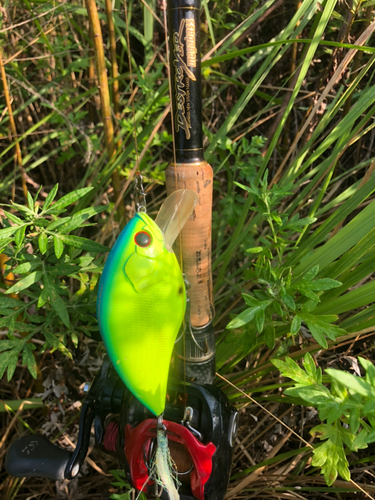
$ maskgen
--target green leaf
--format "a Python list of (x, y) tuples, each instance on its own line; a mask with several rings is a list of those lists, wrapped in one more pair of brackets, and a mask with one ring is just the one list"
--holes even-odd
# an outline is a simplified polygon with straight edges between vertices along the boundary
[(9, 238), (5, 238), (0, 240), (0, 253), (3, 253), (10, 243), (15, 239), (11, 237)]
[(0, 231), (0, 240), (3, 239), (7, 238), (13, 235), (19, 228), (18, 226), (13, 226), (5, 228), (1, 230)]
[(249, 248), (245, 251), (248, 253), (254, 253), (252, 254), (261, 253), (263, 251), (263, 247), (251, 247), (253, 248)]
[(28, 288), (39, 280), (43, 275), (43, 271), (35, 271), (30, 274), (24, 278), (19, 281), (5, 292), (7, 294), (16, 293), (25, 289)]
[(332, 369), (327, 369), (325, 370), (330, 376), (330, 377), (345, 385), (347, 389), (349, 389), (352, 394), (358, 393), (362, 396), (369, 398), (375, 398), (375, 388), (373, 387), (367, 382), (362, 378), (340, 370)]
[(368, 360), (364, 358), (359, 356), (358, 359), (363, 368), (366, 370), (366, 381), (372, 385), (375, 389), (375, 366)]
[(75, 347), (76, 348), (77, 348), (79, 339), (78, 338), (77, 334), (74, 332), (71, 333), (71, 338), (73, 343)]
[(350, 475), (343, 445), (343, 433), (345, 433), (345, 429), (343, 429), (337, 420), (333, 425), (322, 424), (315, 427), (309, 432), (313, 435), (318, 435), (321, 440), (326, 439), (325, 442), (314, 449), (314, 455), (312, 461), (312, 465), (321, 468), (326, 482), (328, 486), (331, 486), (337, 478), (338, 473), (346, 480), (350, 480)]
[(39, 237), (38, 240), (39, 249), (42, 255), (43, 255), (47, 252), (48, 238), (46, 234), (47, 233), (42, 232)]
[(60, 349), (61, 345), (61, 343), (57, 337), (52, 333), (48, 332), (50, 331), (45, 330), (43, 333), (46, 339), (47, 343), (53, 347), (53, 348)]
[(303, 312), (312, 312), (316, 307), (320, 300), (320, 299), (317, 300), (309, 299), (302, 305), (301, 310)]
[(82, 188), (72, 192), (64, 196), (54, 204), (45, 210), (41, 213), (56, 214), (60, 213), (64, 211), (65, 207), (75, 202), (84, 196), (91, 191), (94, 187), (89, 187), (85, 188)]
[(368, 435), (366, 439), (366, 443), (369, 444), (374, 442), (375, 440), (375, 430), (374, 430), (372, 431), (371, 431)]
[[(20, 307), (25, 305), (17, 299), (12, 298), (4, 296), (3, 294), (0, 294), (0, 307), (20, 308)], [(6, 341), (2, 340), (0, 344), (1, 345)]]
[(264, 330), (264, 336), (266, 344), (269, 349), (273, 349), (275, 345), (275, 329), (274, 325), (272, 321), (270, 321), (266, 323)]
[(31, 344), (26, 343), (24, 347), (23, 353), (22, 364), (27, 366), (30, 372), (34, 379), (38, 378), (37, 377), (37, 367), (36, 362), (34, 356), (32, 352), (35, 348), (35, 346)]
[(99, 253), (104, 252), (108, 252), (110, 249), (107, 247), (95, 242), (85, 238), (71, 235), (60, 235), (61, 240), (66, 244), (74, 247), (91, 252)]
[(301, 283), (298, 287), (299, 292), (303, 295), (310, 299), (317, 301), (320, 301), (319, 296), (315, 294), (312, 290), (310, 286), (306, 286), (305, 283)]
[(34, 211), (23, 205), (21, 205), (17, 203), (12, 202), (12, 207), (17, 208), (20, 212), (32, 217), (36, 216), (35, 215)]
[(61, 226), (70, 220), (70, 217), (63, 217), (52, 222), (46, 227), (46, 231), (51, 231)]
[(60, 258), (63, 253), (64, 249), (64, 245), (60, 237), (61, 236), (55, 235), (53, 237), (54, 244), (54, 248), (55, 254), (57, 259), (61, 259)]
[(292, 335), (296, 335), (299, 331), (301, 326), (302, 320), (301, 316), (295, 315), (293, 318), (290, 331)]
[(306, 281), (310, 281), (318, 274), (319, 270), (319, 265), (315, 265), (303, 276), (303, 280)]
[(58, 184), (56, 184), (49, 193), (46, 198), (43, 205), (42, 213), (47, 210), (51, 203), (54, 199), (56, 195), (58, 188)]
[(270, 303), (271, 305), (271, 301), (262, 301), (259, 305), (248, 308), (231, 321), (227, 326), (228, 329), (239, 328), (244, 325), (250, 322), (254, 317), (256, 313), (262, 309), (265, 309)]
[(22, 225), (24, 226), (19, 227), (15, 234), (15, 242), (18, 248), (22, 245), (25, 235), (26, 227), (26, 225)]
[(288, 229), (299, 232), (302, 232), (302, 228), (311, 224), (317, 220), (315, 217), (308, 217), (299, 219), (297, 214), (291, 218), (285, 225), (283, 223), (283, 229)]
[(12, 350), (2, 354), (7, 354), (7, 381), (9, 382), (13, 376), (14, 372), (16, 368), (19, 354), (19, 350), (17, 349), (12, 349)]
[(67, 264), (56, 264), (58, 265), (50, 266), (48, 269), (48, 273), (52, 275), (59, 275), (60, 277), (65, 276), (71, 275), (80, 271), (81, 267), (77, 265)]
[(342, 283), (336, 280), (328, 278), (321, 278), (323, 279), (318, 279), (313, 281), (310, 286), (312, 290), (319, 291), (323, 291), (331, 289), (336, 288), (342, 285)]
[(281, 295), (281, 298), (285, 305), (294, 311), (295, 311), (296, 305), (295, 307), (295, 303), (293, 299), (290, 295), (285, 293)]
[(43, 281), (44, 282), (44, 286), (50, 298), (51, 304), (53, 308), (63, 322), (66, 327), (70, 327), (70, 320), (68, 311), (64, 302), (58, 292), (58, 289), (51, 278), (48, 273), (45, 273)]
[(350, 412), (349, 422), (350, 428), (353, 433), (357, 433), (358, 430), (360, 426), (360, 407), (355, 407), (357, 408), (352, 408)]
[(368, 434), (369, 434), (367, 430), (366, 429), (362, 429), (358, 435), (356, 437), (351, 446), (351, 450), (357, 451), (360, 449), (364, 449), (368, 447), (367, 442)]
[(28, 208), (29, 206), (30, 211), (34, 212), (34, 201), (29, 191), (27, 193)]
[(281, 226), (282, 224), (282, 220), (280, 216), (276, 214), (271, 214), (272, 219), (279, 225)]
[(307, 374), (313, 378), (317, 383), (321, 383), (321, 370), (317, 368), (314, 359), (311, 355), (310, 353), (306, 353), (303, 359), (303, 365), (305, 369)]
[(0, 351), (11, 349), (16, 346), (21, 342), (23, 342), (18, 339), (5, 339), (1, 341), (0, 346)]
[(9, 356), (9, 352), (2, 352), (4, 353), (0, 354), (0, 378), (2, 378), (6, 369), (7, 369)]
[(332, 404), (325, 416), (326, 421), (327, 419), (327, 424), (331, 424), (335, 421), (337, 420), (343, 415), (344, 405), (340, 404)]
[(8, 334), (13, 334), (13, 333), (15, 329), (16, 321), (16, 317), (17, 316), (13, 315), (7, 318), (6, 319), (6, 323), (5, 323), (8, 329)]
[(15, 224), (19, 226), (25, 223), (24, 222), (19, 218), (13, 214), (4, 210), (4, 213), (7, 218)]
[(299, 315), (302, 319), (307, 325), (311, 333), (315, 339), (323, 348), (327, 348), (328, 346), (325, 336), (334, 341), (338, 336), (343, 335), (347, 332), (335, 325), (329, 324), (338, 319), (336, 315), (315, 315), (304, 312), (301, 311)]
[(13, 273), (18, 274), (25, 274), (30, 272), (33, 271), (39, 267), (40, 267), (41, 263), (40, 261), (35, 261), (37, 262), (25, 262), (19, 265), (14, 269), (13, 268)]
[(64, 302), (60, 296), (57, 293), (52, 302), (52, 305), (55, 310), (63, 322), (66, 327), (70, 327), (70, 320), (68, 311)]
[(256, 298), (251, 295), (247, 294), (242, 294), (242, 298), (243, 298), (246, 304), (247, 305), (252, 306), (256, 306), (260, 305), (260, 301), (256, 299)]
[(61, 233), (68, 233), (82, 226), (86, 220), (95, 215), (109, 208), (106, 206), (99, 206), (97, 207), (90, 207), (85, 209), (78, 212), (67, 222), (60, 226), (58, 232)]
[(276, 313), (277, 314), (282, 318), (284, 314), (280, 304), (277, 300), (274, 300), (272, 303), (272, 305)]
[[(325, 419), (327, 415), (326, 414), (323, 418), (322, 414), (322, 410), (327, 409), (326, 413), (328, 414), (332, 407), (336, 408), (337, 404), (333, 400), (333, 399), (328, 390), (322, 385), (319, 386), (315, 384), (316, 385), (311, 385), (297, 386), (293, 388), (289, 388), (284, 391), (286, 395), (289, 395), (304, 400), (308, 405), (312, 405), (318, 407), (320, 412), (320, 416), (321, 420)], [(342, 415), (342, 409), (339, 414)]]
[(283, 376), (290, 378), (299, 384), (310, 386), (315, 384), (315, 379), (299, 366), (292, 358), (286, 357), (284, 361), (277, 359), (272, 359), (271, 361), (274, 366), (281, 372)]
[(38, 299), (37, 306), (39, 308), (43, 307), (46, 303), (48, 301), (49, 295), (47, 288), (46, 289), (45, 285), (41, 292)]
[[(332, 381), (331, 386), (331, 394), (338, 397), (340, 400), (344, 401), (348, 396), (348, 392), (343, 384), (342, 384), (335, 380), (330, 380)], [(319, 367), (320, 375), (320, 383), (322, 379), (321, 373), (321, 370)]]
[(261, 310), (257, 311), (254, 317), (255, 322), (255, 326), (258, 332), (261, 333), (263, 330), (265, 318), (265, 314), (264, 309), (259, 309)]

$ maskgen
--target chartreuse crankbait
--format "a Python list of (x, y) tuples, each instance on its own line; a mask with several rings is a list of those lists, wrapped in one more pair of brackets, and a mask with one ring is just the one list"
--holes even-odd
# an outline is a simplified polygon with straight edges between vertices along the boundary
[(165, 406), (166, 391), (170, 360), (175, 340), (184, 317), (186, 302), (186, 294), (182, 273), (172, 247), (174, 240), (194, 209), (197, 199), (197, 194), (189, 190), (177, 190), (168, 197), (161, 208), (155, 222), (146, 213), (139, 213), (126, 225), (109, 254), (101, 277), (97, 302), (97, 313), (100, 331), (108, 354), (121, 379), (132, 393), (152, 412), (157, 416), (163, 413)]

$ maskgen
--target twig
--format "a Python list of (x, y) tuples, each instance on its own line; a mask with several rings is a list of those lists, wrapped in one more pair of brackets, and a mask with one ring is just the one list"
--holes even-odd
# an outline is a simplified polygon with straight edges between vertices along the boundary
[(0, 33), (3, 33), (12, 30), (21, 26), (28, 23), (33, 22), (49, 14), (57, 9), (61, 8), (62, 6), (67, 4), (68, 2), (64, 3), (60, 3), (56, 6), (45, 12), (43, 12), (37, 16), (30, 18), (26, 19), (26, 20), (16, 24), (8, 26), (7, 28), (0, 29)]
[[(111, 474), (107, 474), (88, 456), (90, 452), (89, 452), (85, 459), (99, 474), (106, 476), (111, 476)], [(74, 448), (75, 448), (75, 446), (73, 442), (71, 441), (67, 435), (64, 435), (63, 437), (68, 443), (68, 444)]]
[(31, 404), (27, 401), (22, 401), (19, 408), (18, 409), (15, 414), (10, 423), (7, 427), (3, 436), (0, 442), (0, 450), (4, 449), (3, 446), (7, 438), (15, 423), (19, 416), (22, 411), (25, 404)]
[[(245, 487), (258, 478), (258, 477), (264, 470), (267, 466), (263, 466), (255, 471), (253, 473), (246, 477), (236, 486), (227, 493), (224, 498), (228, 499), (232, 498), (238, 493)], [(286, 436), (281, 439), (279, 443), (277, 443), (267, 457), (267, 459), (273, 458), (280, 450), (285, 443), (290, 437), (294, 431), (290, 430)]]

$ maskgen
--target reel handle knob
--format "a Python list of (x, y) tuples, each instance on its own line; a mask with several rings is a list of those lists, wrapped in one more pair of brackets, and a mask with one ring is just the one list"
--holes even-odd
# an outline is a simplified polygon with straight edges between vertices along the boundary
[[(5, 468), (10, 475), (17, 477), (42, 477), (62, 481), (65, 477), (65, 470), (73, 452), (58, 447), (50, 442), (45, 436), (39, 435), (24, 436), (12, 443), (7, 453), (5, 461)], [(78, 466), (76, 472), (78, 474)]]

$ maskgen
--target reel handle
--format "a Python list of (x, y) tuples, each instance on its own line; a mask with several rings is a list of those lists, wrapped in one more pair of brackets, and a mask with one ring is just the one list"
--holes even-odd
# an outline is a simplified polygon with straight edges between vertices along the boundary
[(72, 456), (72, 452), (61, 448), (53, 444), (43, 435), (31, 435), (21, 437), (12, 443), (6, 455), (5, 463), (5, 467), (8, 473), (15, 477), (40, 477), (62, 481), (65, 477), (65, 471)]

